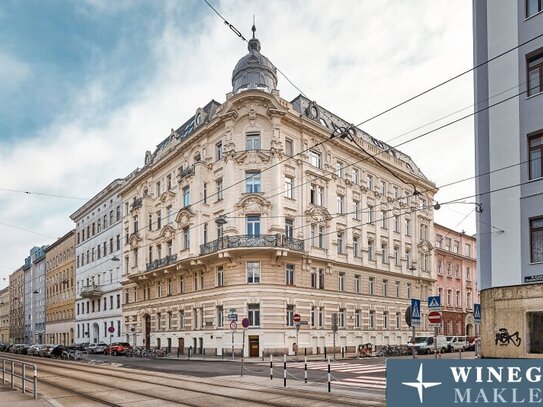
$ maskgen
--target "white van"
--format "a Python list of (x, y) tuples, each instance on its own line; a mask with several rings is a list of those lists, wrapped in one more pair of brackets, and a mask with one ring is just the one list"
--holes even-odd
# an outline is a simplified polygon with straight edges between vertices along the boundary
[[(415, 336), (415, 349), (418, 354), (428, 354), (434, 352), (435, 348), (439, 352), (446, 352), (448, 346), (447, 342), (446, 337), (442, 335), (438, 335), (436, 338), (436, 342), (434, 342), (434, 336)], [(407, 345), (412, 348), (413, 342), (411, 338)], [(435, 344), (437, 342), (437, 349)]]
[(461, 351), (459, 350), (465, 351), (468, 345), (466, 336), (453, 336), (451, 340), (450, 341), (450, 346), (452, 351)]

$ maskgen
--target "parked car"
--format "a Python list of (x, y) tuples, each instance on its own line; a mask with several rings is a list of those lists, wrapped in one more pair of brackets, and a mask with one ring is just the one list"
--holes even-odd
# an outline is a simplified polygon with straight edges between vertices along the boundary
[(465, 351), (467, 347), (467, 343), (466, 336), (453, 336), (450, 342), (450, 346), (452, 351)]
[(468, 336), (466, 340), (467, 344), (466, 345), (466, 351), (475, 351), (476, 342), (480, 340), (479, 337), (473, 336)]
[(85, 350), (90, 354), (100, 353), (104, 353), (105, 350), (107, 346), (107, 344), (103, 343), (93, 343), (86, 347), (85, 346)]
[(9, 350), (10, 346), (9, 344), (4, 343), (0, 343), (0, 351), (7, 352)]
[[(416, 336), (414, 339), (414, 346), (417, 353), (422, 354), (426, 354), (431, 353), (434, 347), (434, 338), (430, 336)], [(413, 346), (413, 337), (408, 341), (407, 345), (412, 348)]]
[(29, 347), (29, 345), (25, 344), (15, 344), (10, 348), (10, 352), (12, 353), (21, 354), (26, 354)]
[(36, 344), (31, 346), (27, 349), (27, 355), (32, 356), (39, 356), (39, 351), (46, 345), (40, 344)]
[(58, 346), (59, 345), (53, 344), (48, 344), (39, 350), (39, 356), (46, 357), (51, 357), (51, 353), (54, 348)]
[(132, 348), (130, 344), (127, 342), (116, 342), (109, 345), (108, 344), (104, 351), (104, 354), (110, 354), (110, 352), (113, 356), (125, 354), (127, 350)]

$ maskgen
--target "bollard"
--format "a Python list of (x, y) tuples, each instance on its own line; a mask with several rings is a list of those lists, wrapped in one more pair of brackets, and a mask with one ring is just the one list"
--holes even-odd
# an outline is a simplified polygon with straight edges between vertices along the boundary
[(22, 365), (22, 377), (21, 381), (22, 385), (22, 393), (24, 394), (26, 391), (26, 366), (23, 362)]
[(286, 368), (286, 354), (284, 354), (283, 371), (283, 377), (284, 387), (286, 387), (286, 371), (287, 373)]
[(307, 356), (305, 356), (304, 359), (304, 382), (307, 383)]
[(37, 377), (37, 368), (35, 365), (33, 375), (33, 386), (34, 384), (33, 393), (34, 399), (38, 399), (38, 391), (37, 386), (38, 382)]
[(343, 346), (341, 349), (342, 358), (344, 358), (345, 354), (345, 349)]
[(330, 394), (331, 390), (331, 372), (330, 359), (328, 356), (328, 364), (327, 368), (328, 372), (327, 376), (328, 384), (328, 391)]
[(307, 356), (307, 348), (304, 348), (304, 356)]
[(459, 352), (459, 358), (461, 361), (462, 357), (462, 349), (460, 349)]
[(14, 389), (14, 363), (15, 362), (11, 361), (11, 366), (10, 377), (11, 389)]
[(270, 354), (270, 380), (273, 380), (273, 355)]
[(325, 345), (324, 348), (324, 359), (327, 360), (327, 349)]

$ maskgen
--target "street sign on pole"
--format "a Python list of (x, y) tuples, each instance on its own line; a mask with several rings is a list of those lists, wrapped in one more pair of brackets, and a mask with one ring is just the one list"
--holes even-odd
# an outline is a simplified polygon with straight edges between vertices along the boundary
[(418, 299), (411, 299), (411, 326), (413, 327), (420, 326), (420, 320), (421, 316), (420, 309), (420, 300)]
[(441, 304), (440, 297), (439, 295), (437, 296), (429, 296), (428, 299), (428, 306), (429, 310), (440, 310), (441, 308)]
[(438, 311), (431, 311), (428, 315), (429, 327), (440, 327), (441, 325), (442, 320), (442, 316), (440, 312)]
[(474, 319), (474, 323), (478, 325), (481, 323), (481, 305), (476, 303), (473, 304), (474, 310), (474, 315), (473, 313)]
[(228, 320), (233, 321), (237, 321), (238, 319), (238, 318), (237, 314), (228, 314)]
[(244, 329), (247, 329), (249, 327), (250, 323), (249, 319), (248, 318), (244, 318), (242, 321), (242, 325)]
[(298, 323), (301, 321), (301, 316), (298, 314), (294, 314), (293, 317), (293, 322)]
[(411, 327), (411, 306), (409, 306), (406, 308), (405, 315), (405, 321), (408, 326)]
[(230, 327), (232, 330), (236, 330), (237, 328), (237, 323), (235, 321), (231, 321), (230, 323)]

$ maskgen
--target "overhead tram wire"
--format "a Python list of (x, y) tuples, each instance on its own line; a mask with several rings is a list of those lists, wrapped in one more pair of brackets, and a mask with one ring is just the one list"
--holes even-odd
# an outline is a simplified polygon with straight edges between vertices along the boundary
[(60, 198), (72, 199), (81, 200), (88, 200), (88, 198), (79, 197), (62, 195), (50, 193), (38, 192), (28, 191), (24, 190), (12, 189), (4, 188), (0, 188), (0, 192), (4, 192), (21, 193), (29, 195), (33, 195), (44, 196)]
[(58, 238), (38, 232), (37, 232), (27, 229), (17, 226), (9, 224), (2, 222), (0, 222), (0, 226), (4, 226), (8, 227), (22, 231), (33, 234), (43, 236), (41, 237), (53, 238), (51, 239), (56, 239)]
[(392, 106), (379, 113), (372, 116), (364, 120), (354, 127), (358, 127), (371, 121), (412, 101), (434, 90), (459, 78), (484, 66), (497, 59), (510, 53), (531, 42), (543, 37), (543, 33), (534, 37), (487, 60), (477, 65), (443, 81), (413, 96), (408, 98), (403, 101)]

